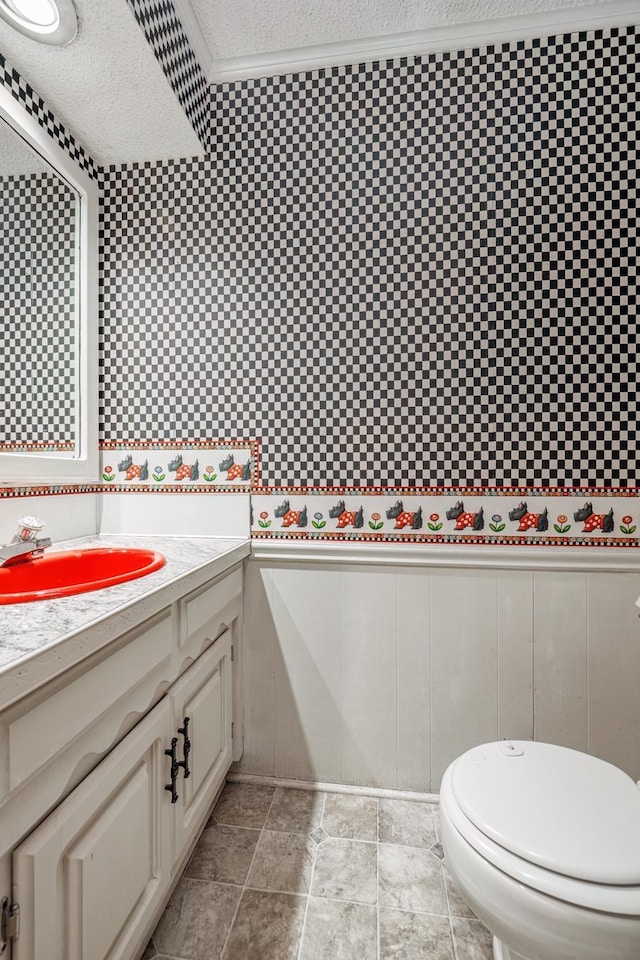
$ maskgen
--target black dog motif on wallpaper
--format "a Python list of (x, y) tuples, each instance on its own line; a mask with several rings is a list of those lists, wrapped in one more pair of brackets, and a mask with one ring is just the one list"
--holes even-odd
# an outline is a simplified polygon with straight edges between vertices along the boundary
[(456, 519), (455, 531), (470, 527), (475, 531), (483, 530), (484, 524), (484, 516), (482, 507), (475, 513), (469, 513), (464, 511), (463, 501), (458, 501), (453, 507), (446, 511), (446, 519), (451, 520)]
[(274, 516), (277, 518), (282, 518), (282, 527), (288, 527), (295, 524), (300, 528), (306, 527), (308, 522), (308, 517), (306, 504), (302, 510), (296, 511), (290, 509), (290, 501), (285, 499), (280, 506), (274, 508)]
[(231, 452), (224, 460), (219, 463), (219, 470), (227, 472), (226, 480), (231, 481), (236, 479), (247, 480), (251, 480), (251, 468), (252, 462), (250, 458), (245, 464), (235, 464), (233, 455)]
[(344, 500), (340, 500), (335, 506), (329, 509), (328, 513), (329, 517), (333, 519), (338, 518), (337, 527), (340, 529), (352, 524), (355, 530), (364, 527), (364, 519), (363, 508), (361, 505), (358, 511), (347, 511)]
[(581, 508), (574, 513), (574, 521), (584, 521), (583, 533), (591, 532), (600, 528), (603, 532), (612, 532), (614, 529), (614, 516), (612, 508), (605, 514), (596, 515), (593, 511), (592, 502), (586, 502), (583, 508)]
[(548, 511), (546, 507), (541, 513), (537, 514), (529, 512), (526, 501), (521, 501), (517, 507), (509, 511), (509, 521), (519, 521), (518, 531), (525, 531), (533, 528), (538, 531), (547, 531), (549, 526), (548, 517)]
[(175, 472), (175, 478), (177, 482), (186, 479), (194, 481), (199, 478), (199, 472), (198, 459), (192, 464), (184, 464), (182, 454), (177, 454), (175, 458), (168, 463), (168, 472)]
[(125, 473), (124, 480), (133, 480), (138, 479), (142, 481), (148, 480), (149, 473), (148, 468), (148, 459), (142, 464), (134, 464), (132, 455), (130, 452), (118, 465), (118, 470)]
[(389, 508), (386, 512), (387, 519), (396, 519), (395, 529), (401, 529), (405, 526), (409, 526), (413, 529), (422, 529), (422, 507), (419, 507), (417, 511), (413, 512), (404, 511), (403, 502), (398, 500), (393, 507)]

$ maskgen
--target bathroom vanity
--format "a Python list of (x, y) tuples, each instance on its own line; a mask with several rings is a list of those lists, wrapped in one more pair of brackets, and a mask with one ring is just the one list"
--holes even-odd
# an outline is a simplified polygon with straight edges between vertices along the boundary
[(17, 960), (84, 960), (106, 958), (129, 960), (140, 955), (221, 789), (230, 763), (242, 754), (240, 686), (243, 562), (250, 549), (248, 540), (149, 538), (86, 538), (81, 545), (149, 545), (168, 556), (166, 566), (147, 577), (104, 590), (64, 599), (0, 607), (0, 752), (0, 896), (3, 901), (0, 955)]

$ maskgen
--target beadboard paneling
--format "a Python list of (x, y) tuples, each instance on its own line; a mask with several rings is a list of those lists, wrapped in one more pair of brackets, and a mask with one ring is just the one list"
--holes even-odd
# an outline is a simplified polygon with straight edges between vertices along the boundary
[(342, 567), (341, 621), (342, 707), (344, 726), (342, 750), (342, 770), (349, 783), (353, 777), (356, 783), (374, 786), (381, 782), (396, 785), (397, 692), (395, 684), (397, 635), (396, 610), (396, 575), (393, 569), (383, 567), (376, 571), (356, 567)]
[(634, 602), (640, 591), (639, 574), (420, 567), (264, 560), (249, 562), (246, 584), (245, 753), (236, 771), (246, 774), (426, 792), (437, 792), (445, 766), (458, 754), (476, 744), (499, 737), (544, 740), (592, 752), (640, 779), (640, 620)]
[(531, 571), (501, 571), (499, 575), (497, 600), (498, 606), (498, 676), (497, 680), (498, 694), (497, 714), (499, 738), (514, 739), (531, 739), (534, 733), (533, 724), (533, 575)]
[(637, 579), (623, 576), (592, 574), (588, 578), (588, 702), (589, 706), (588, 731), (590, 752), (620, 766), (640, 771), (640, 616), (634, 601), (638, 594)]
[(472, 738), (481, 742), (494, 740), (497, 736), (497, 592), (498, 575), (488, 571), (467, 570), (463, 573), (432, 571), (431, 576), (432, 776), (439, 780), (450, 762), (466, 748)]
[(245, 597), (251, 601), (245, 603), (245, 616), (243, 672), (244, 695), (243, 700), (245, 734), (243, 764), (255, 774), (273, 775), (275, 767), (275, 674), (279, 637), (273, 614), (274, 587), (272, 568), (251, 562), (246, 565)]
[(534, 735), (537, 740), (548, 741), (579, 750), (587, 750), (587, 591), (588, 577), (583, 574), (536, 573), (534, 583)]
[(396, 577), (397, 653), (396, 690), (397, 714), (397, 788), (403, 790), (422, 791), (430, 778), (431, 756), (431, 674), (430, 613), (431, 580), (418, 570), (404, 570)]
[[(340, 595), (340, 573), (331, 569), (300, 570), (283, 568), (273, 571), (274, 589), (273, 610), (277, 628), (274, 681), (275, 725), (275, 746), (274, 771), (276, 776), (313, 780), (325, 774), (333, 780), (340, 780), (342, 772), (341, 759), (343, 724), (341, 705), (341, 656), (340, 603), (335, 601)], [(316, 603), (323, 611), (321, 616), (310, 616)]]

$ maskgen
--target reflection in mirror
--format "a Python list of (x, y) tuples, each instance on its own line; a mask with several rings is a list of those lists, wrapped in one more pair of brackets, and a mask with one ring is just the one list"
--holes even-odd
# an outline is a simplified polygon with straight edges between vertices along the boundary
[[(0, 288), (0, 329), (16, 343), (17, 354), (7, 355), (3, 342), (0, 399), (0, 487), (32, 484), (95, 483), (98, 477), (97, 422), (97, 320), (98, 208), (97, 166), (48, 109), (45, 122), (40, 122), (41, 102), (27, 86), (26, 101), (0, 81), (0, 114), (3, 143), (21, 147), (22, 162), (30, 149), (41, 159), (35, 168), (0, 168), (0, 176), (23, 178), (24, 196), (13, 190), (13, 219), (1, 231), (14, 258), (13, 267), (5, 269)], [(48, 201), (34, 214), (27, 186), (40, 180), (39, 200), (46, 197)], [(38, 241), (30, 231), (23, 232), (22, 216), (36, 224)], [(20, 324), (12, 321), (12, 311), (24, 311)], [(16, 195), (23, 206), (15, 216)], [(16, 262), (14, 248), (23, 246)], [(21, 439), (4, 443), (4, 436)]]
[(78, 299), (79, 237), (79, 197), (76, 191), (43, 160), (4, 120), (0, 118), (0, 381), (0, 415), (2, 426), (0, 449), (27, 452), (45, 450), (72, 457), (78, 455), (78, 386), (79, 332)]

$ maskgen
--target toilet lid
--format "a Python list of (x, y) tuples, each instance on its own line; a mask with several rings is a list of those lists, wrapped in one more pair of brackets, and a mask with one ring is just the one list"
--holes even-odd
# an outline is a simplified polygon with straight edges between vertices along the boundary
[(569, 877), (605, 884), (640, 885), (640, 790), (631, 778), (609, 763), (573, 750), (539, 742), (511, 741), (509, 746), (503, 741), (472, 748), (451, 765), (451, 787), (460, 809), (477, 829), (496, 843), (528, 862)]

